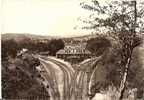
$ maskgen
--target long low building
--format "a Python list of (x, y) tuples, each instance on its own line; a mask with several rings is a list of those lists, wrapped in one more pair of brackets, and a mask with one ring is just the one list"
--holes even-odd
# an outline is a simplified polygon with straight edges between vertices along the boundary
[(85, 48), (84, 46), (74, 45), (72, 46), (65, 46), (65, 48), (60, 50), (56, 53), (57, 58), (60, 58), (66, 60), (64, 61), (68, 61), (72, 63), (77, 63), (82, 61), (91, 57), (92, 53), (91, 55), (91, 52), (86, 49)]

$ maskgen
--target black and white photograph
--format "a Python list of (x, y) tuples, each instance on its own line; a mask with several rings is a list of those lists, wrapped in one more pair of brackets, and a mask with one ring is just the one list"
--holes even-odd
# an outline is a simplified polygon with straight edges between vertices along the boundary
[(1, 99), (4, 100), (144, 100), (144, 0), (1, 0), (1, 53)]

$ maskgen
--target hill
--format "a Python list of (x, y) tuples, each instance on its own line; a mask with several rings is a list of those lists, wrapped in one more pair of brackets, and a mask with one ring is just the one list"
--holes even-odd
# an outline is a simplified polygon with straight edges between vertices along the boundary
[(4, 40), (8, 40), (13, 39), (17, 41), (19, 41), (27, 39), (36, 40), (47, 39), (48, 40), (56, 38), (61, 38), (59, 37), (47, 36), (35, 35), (27, 33), (4, 33), (6, 34), (1, 34), (1, 39)]

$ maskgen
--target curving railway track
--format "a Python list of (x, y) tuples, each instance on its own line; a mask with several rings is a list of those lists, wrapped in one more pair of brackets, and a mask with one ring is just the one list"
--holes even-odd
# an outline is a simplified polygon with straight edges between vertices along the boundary
[(91, 63), (96, 60), (95, 59), (91, 59), (83, 62), (81, 63), (80, 64), (79, 70), (75, 70), (69, 65), (63, 61), (52, 57), (46, 57), (38, 55), (37, 56), (41, 62), (41, 66), (45, 71), (45, 73), (41, 73), (42, 77), (43, 76), (49, 87), (50, 88), (46, 88), (49, 90), (51, 98), (51, 100), (89, 100), (88, 96), (88, 92), (90, 89), (89, 82), (88, 84), (87, 77), (87, 71), (86, 71), (90, 66), (88, 68), (88, 64), (92, 64)]
[[(48, 58), (40, 56), (39, 57), (41, 63), (41, 67), (43, 67), (46, 71), (48, 73), (47, 76), (45, 74), (45, 77), (49, 76), (50, 77), (52, 77), (48, 79), (47, 77), (47, 79), (45, 78), (47, 81), (51, 81), (49, 82), (53, 84), (47, 84), (51, 87), (53, 88), (51, 90), (53, 94), (58, 94), (56, 95), (52, 95), (53, 100), (54, 99), (63, 100), (69, 100), (70, 96), (71, 96), (70, 92), (72, 88), (71, 85), (72, 75), (74, 74), (74, 70), (72, 70), (69, 68), (68, 68), (66, 64), (59, 61), (51, 58)], [(63, 74), (64, 75), (59, 75), (58, 77), (58, 73), (60, 70)], [(59, 70), (56, 74), (56, 70), (59, 69)], [(59, 86), (63, 87), (64, 88), (59, 88)], [(50, 65), (51, 62), (54, 65)], [(58, 80), (61, 79), (61, 82)], [(64, 83), (61, 83), (62, 82)], [(61, 86), (62, 85), (64, 86)]]

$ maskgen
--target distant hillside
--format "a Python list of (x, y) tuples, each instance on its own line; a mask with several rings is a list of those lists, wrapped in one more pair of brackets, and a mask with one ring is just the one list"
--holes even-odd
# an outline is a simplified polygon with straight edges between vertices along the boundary
[(55, 38), (59, 38), (60, 37), (46, 36), (36, 35), (25, 33), (4, 33), (6, 34), (1, 34), (1, 39), (4, 40), (8, 40), (13, 39), (17, 41), (20, 41), (26, 39), (36, 40), (45, 39), (49, 39), (47, 40)]
[(89, 34), (89, 35), (74, 36), (70, 37), (60, 37), (56, 36), (58, 37), (54, 36), (47, 36), (37, 35), (25, 33), (4, 33), (6, 34), (2, 34), (1, 37), (2, 40), (8, 40), (13, 39), (19, 42), (20, 41), (29, 39), (32, 40), (41, 40), (48, 39), (46, 40), (56, 39), (60, 39), (60, 38), (64, 40), (66, 42), (73, 40), (78, 41), (76, 40), (80, 41), (84, 41), (82, 40), (86, 41), (91, 38), (95, 37), (96, 35)]
[(79, 39), (87, 39), (92, 38), (98, 36), (93, 34), (89, 34), (87, 35), (83, 35), (79, 36), (69, 37), (67, 38)]

